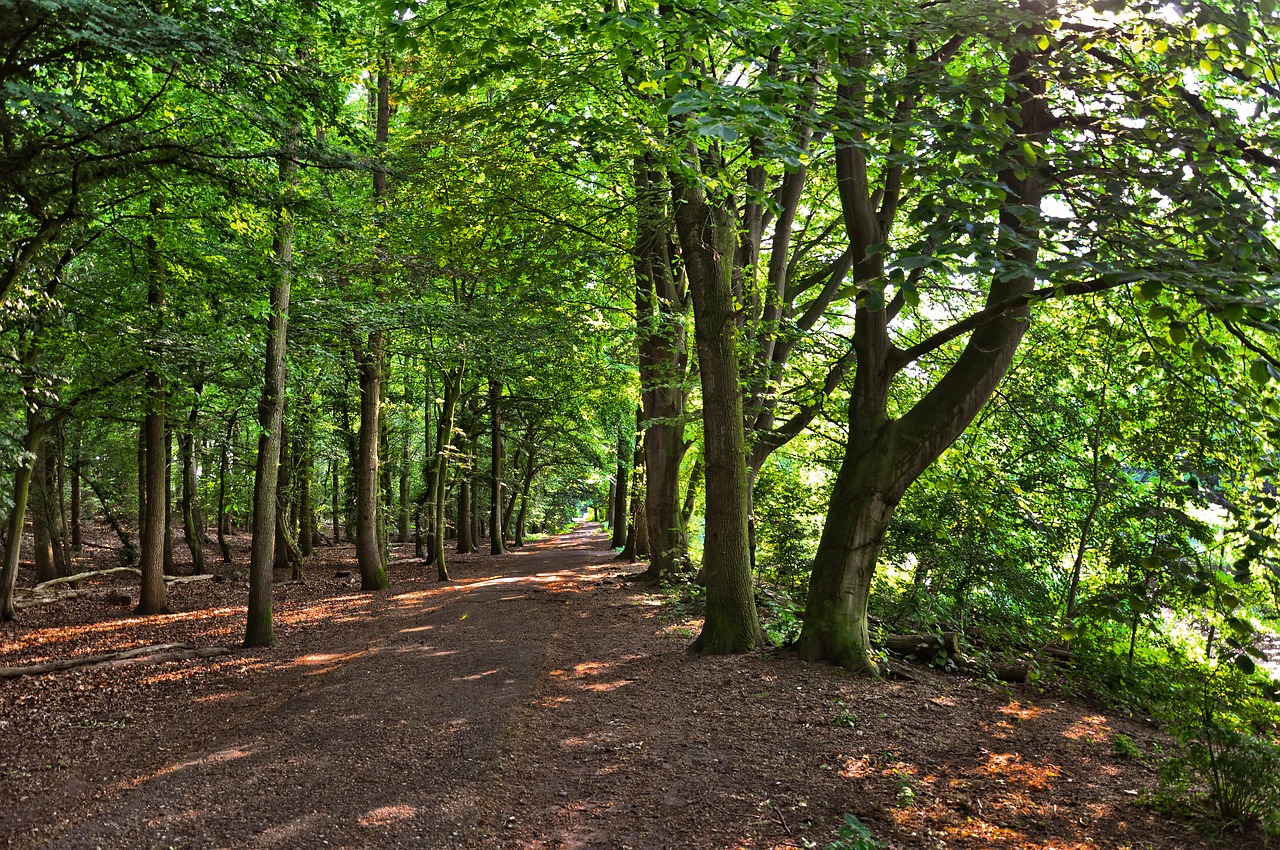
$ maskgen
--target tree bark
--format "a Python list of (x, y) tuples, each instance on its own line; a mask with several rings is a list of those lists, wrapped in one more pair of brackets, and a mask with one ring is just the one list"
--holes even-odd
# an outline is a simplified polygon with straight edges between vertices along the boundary
[(502, 382), (494, 378), (490, 378), (488, 384), (490, 415), (491, 445), (490, 498), (490, 552), (495, 555), (506, 554), (504, 534), (502, 507), (502, 439), (501, 416)]
[(197, 460), (195, 456), (195, 431), (199, 415), (199, 400), (204, 386), (198, 382), (194, 388), (196, 399), (188, 416), (186, 428), (180, 436), (180, 449), (182, 472), (182, 494), (181, 505), (185, 538), (192, 558), (193, 574), (206, 574), (203, 549), (204, 533), (198, 502), (199, 483), (197, 473)]
[(273, 569), (277, 528), (277, 490), (283, 438), (288, 320), (291, 287), (294, 228), (292, 217), (284, 205), (295, 193), (297, 166), (291, 154), (296, 145), (292, 137), (286, 140), (286, 153), (278, 160), (279, 180), (284, 196), (278, 210), (273, 248), (277, 271), (269, 292), (269, 309), (263, 387), (258, 406), (259, 439), (255, 470), (252, 537), (249, 574), (249, 595), (245, 647), (274, 646), (273, 605)]
[(437, 425), (435, 442), (436, 452), (436, 461), (434, 465), (434, 477), (431, 483), (433, 491), (433, 512), (430, 559), (437, 565), (438, 581), (449, 581), (445, 552), (445, 505), (448, 495), (449, 458), (452, 451), (453, 424), (457, 403), (461, 394), (464, 368), (460, 366), (456, 369), (444, 371), (442, 376), (443, 388), (443, 399)]
[[(1028, 307), (1006, 312), (974, 330), (957, 360), (916, 405), (895, 421), (888, 416), (889, 387), (896, 373), (907, 365), (891, 342), (884, 304), (859, 306), (855, 319), (854, 344), (858, 365), (848, 412), (849, 429), (844, 456), (831, 496), (811, 579), (802, 632), (796, 649), (804, 660), (826, 660), (858, 672), (876, 673), (867, 633), (867, 606), (872, 581), (890, 518), (907, 487), (962, 433), (989, 398), (1007, 370), (1028, 323)], [(1034, 288), (1038, 233), (1023, 211), (1039, 209), (1043, 184), (1034, 169), (1007, 167), (995, 176), (1011, 191), (998, 217), (1006, 268), (1025, 270), (1015, 275), (1006, 270), (991, 280), (986, 305), (1003, 303)], [(887, 220), (875, 208), (862, 146), (854, 135), (837, 138), (836, 162), (839, 191), (847, 231), (856, 257), (855, 274), (859, 281), (875, 281), (881, 276), (881, 253), (868, 250), (885, 239)], [(1019, 162), (1022, 139), (1036, 139), (1051, 120), (1043, 103), (1044, 82), (1030, 72), (1032, 59), (1028, 53), (1016, 53), (1009, 62), (1008, 114), (1020, 116), (1006, 161)], [(860, 93), (846, 82), (837, 88), (838, 110), (849, 113)]]
[[(703, 629), (690, 649), (701, 654), (724, 654), (748, 651), (764, 643), (754, 598), (748, 543), (748, 482), (742, 395), (740, 391), (739, 334), (733, 294), (734, 218), (728, 198), (708, 197), (696, 175), (673, 180), (676, 224), (692, 297), (704, 413), (704, 453), (707, 508), (703, 566), (708, 591)], [(690, 145), (690, 160), (698, 157), (696, 142)], [(701, 155), (715, 169), (714, 154)]]
[[(359, 355), (358, 369), (361, 407), (360, 412), (359, 454), (356, 480), (357, 559), (361, 576), (361, 590), (381, 590), (389, 587), (382, 538), (379, 532), (379, 505), (381, 422), (385, 342), (382, 330), (369, 332), (367, 341)], [(376, 92), (370, 92), (376, 106), (375, 141), (383, 151), (388, 140), (389, 118), (389, 58), (383, 55), (379, 59)], [(385, 166), (380, 164), (373, 170), (373, 196), (380, 215), (386, 193), (387, 177)]]
[(56, 563), (54, 537), (51, 520), (53, 505), (53, 494), (50, 482), (51, 474), (52, 447), (48, 438), (41, 442), (35, 463), (31, 489), (31, 518), (35, 575), (37, 582), (47, 582), (60, 576)]
[(217, 539), (221, 552), (222, 562), (227, 563), (232, 563), (232, 555), (227, 536), (230, 532), (227, 504), (227, 489), (230, 476), (230, 453), (238, 412), (233, 411), (228, 423), (220, 455), (219, 470), (219, 485), (217, 531)]
[(677, 283), (670, 256), (671, 230), (670, 189), (650, 155), (636, 159), (637, 234), (635, 247), (636, 303), (642, 397), (645, 464), (645, 511), (650, 562), (643, 578), (656, 582), (677, 570), (682, 552), (679, 516), (679, 465), (683, 450), (686, 389), (687, 347), (684, 316), (687, 302)]
[(71, 477), (70, 498), (70, 544), (73, 550), (78, 551), (82, 548), (82, 509), (81, 470), (83, 461), (82, 457), (80, 429), (76, 428), (72, 459), (70, 466)]
[[(168, 613), (164, 582), (166, 513), (167, 505), (166, 421), (165, 416), (166, 390), (158, 365), (163, 353), (158, 337), (162, 328), (165, 299), (163, 264), (159, 256), (157, 237), (152, 233), (147, 238), (147, 251), (150, 256), (151, 272), (149, 277), (148, 300), (153, 331), (157, 337), (150, 355), (153, 365), (146, 374), (143, 424), (141, 433), (145, 465), (144, 485), (141, 492), (145, 495), (144, 528), (140, 536), (141, 552), (141, 591), (136, 613), (145, 615)], [(151, 208), (153, 228), (157, 226), (161, 205), (158, 198), (153, 198)]]

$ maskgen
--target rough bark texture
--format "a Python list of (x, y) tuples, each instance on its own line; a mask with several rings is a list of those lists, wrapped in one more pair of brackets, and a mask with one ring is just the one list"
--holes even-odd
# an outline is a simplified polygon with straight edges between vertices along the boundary
[(693, 302), (699, 367), (704, 405), (704, 452), (707, 512), (703, 564), (708, 591), (703, 629), (691, 648), (701, 654), (722, 654), (748, 651), (764, 643), (754, 599), (747, 532), (748, 512), (746, 451), (742, 396), (739, 389), (738, 329), (732, 287), (734, 220), (727, 198), (708, 198), (699, 182), (681, 180), (673, 182), (676, 222)]

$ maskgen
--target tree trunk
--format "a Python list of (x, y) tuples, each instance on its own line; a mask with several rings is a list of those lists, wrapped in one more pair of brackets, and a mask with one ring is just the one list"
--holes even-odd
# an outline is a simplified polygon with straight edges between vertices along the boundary
[[(360, 412), (359, 455), (356, 473), (356, 496), (357, 554), (362, 590), (381, 590), (389, 587), (382, 538), (379, 532), (380, 445), (382, 436), (381, 413), (385, 351), (384, 333), (380, 330), (369, 332), (366, 344), (359, 355), (358, 369), (361, 407)], [(376, 91), (369, 93), (376, 107), (375, 124), (375, 141), (383, 150), (388, 140), (389, 116), (389, 59), (383, 55), (379, 60)], [(387, 176), (385, 166), (379, 165), (373, 170), (373, 198), (380, 214), (386, 192)]]
[(0, 570), (0, 621), (14, 621), (17, 611), (14, 601), (14, 590), (16, 585), (31, 479), (44, 429), (42, 416), (38, 408), (33, 408), (28, 402), (27, 431), (23, 445), (25, 461), (15, 471), (13, 481), (13, 505), (7, 522), (3, 566)]
[(448, 497), (449, 456), (452, 450), (453, 424), (457, 403), (461, 394), (464, 368), (460, 366), (453, 370), (447, 370), (442, 373), (443, 399), (437, 423), (435, 443), (436, 451), (436, 461), (434, 465), (433, 494), (432, 502), (433, 513), (430, 560), (436, 563), (439, 581), (449, 581), (445, 552), (445, 503)]
[(82, 515), (81, 473), (82, 461), (80, 430), (77, 426), (73, 450), (73, 455), (70, 466), (71, 477), (70, 488), (70, 544), (73, 550), (80, 551), (83, 543), (81, 521)]
[(227, 505), (227, 488), (230, 475), (230, 452), (238, 413), (233, 411), (227, 426), (225, 437), (220, 454), (217, 532), (217, 537), (223, 563), (232, 563), (232, 553), (227, 537), (230, 532)]
[[(166, 390), (158, 366), (164, 352), (158, 339), (162, 329), (165, 304), (163, 269), (156, 236), (153, 232), (147, 238), (147, 251), (150, 256), (151, 273), (149, 277), (148, 300), (152, 329), (156, 337), (149, 355), (155, 366), (146, 373), (143, 424), (141, 433), (145, 466), (144, 486), (140, 489), (145, 498), (144, 527), (140, 538), (141, 552), (141, 588), (136, 613), (145, 615), (168, 613), (164, 582), (165, 556), (165, 531), (167, 506), (166, 420), (165, 416)], [(157, 227), (161, 204), (157, 197), (151, 201), (152, 227)]]
[(277, 467), (276, 504), (276, 535), (273, 550), (273, 571), (289, 570), (293, 565), (290, 557), (291, 551), (296, 551), (297, 547), (293, 540), (293, 531), (289, 519), (293, 493), (294, 448), (287, 414), (288, 401), (282, 414), (280, 455)]
[(610, 506), (612, 536), (610, 544), (612, 548), (625, 547), (628, 535), (630, 476), (635, 460), (632, 439), (628, 438), (628, 428), (619, 425), (617, 444), (617, 461), (615, 478), (616, 484), (613, 489), (613, 499)]
[(524, 544), (524, 533), (528, 510), (529, 499), (532, 482), (536, 473), (534, 453), (531, 446), (526, 455), (524, 473), (520, 495), (519, 510), (513, 525), (514, 545), (521, 548)]
[[(298, 527), (298, 543), (301, 556), (310, 556), (314, 554), (316, 530), (314, 501), (313, 496), (313, 475), (315, 463), (313, 451), (313, 443), (314, 437), (307, 412), (304, 408), (300, 416), (298, 446), (295, 456), (295, 473), (297, 477), (297, 499), (299, 520)], [(301, 574), (293, 576), (296, 580), (301, 578)]]
[[(410, 445), (409, 441), (410, 429), (407, 425), (403, 430), (402, 449), (399, 464), (398, 494), (399, 498), (399, 520), (398, 524), (399, 542), (403, 544), (410, 542), (411, 522), (410, 471)], [(406, 408), (412, 410), (411, 399), (406, 398)]]
[(166, 421), (166, 426), (164, 442), (164, 465), (163, 476), (164, 512), (164, 575), (176, 575), (174, 556), (173, 527), (173, 462), (173, 432)]
[(285, 401), (286, 356), (294, 232), (293, 219), (282, 206), (295, 193), (297, 166), (290, 152), (296, 145), (293, 137), (286, 139), (286, 153), (278, 159), (279, 182), (284, 194), (281, 208), (277, 210), (276, 233), (273, 246), (278, 273), (270, 286), (267, 342), (265, 355), (263, 388), (258, 407), (259, 438), (255, 470), (252, 537), (249, 573), (250, 582), (245, 647), (274, 646), (273, 605), (273, 568), (277, 528), (277, 490), (283, 438), (283, 413)]
[(706, 492), (706, 528), (703, 562), (707, 593), (704, 627), (691, 648), (701, 654), (724, 654), (748, 651), (764, 643), (754, 598), (748, 543), (748, 483), (742, 394), (739, 390), (738, 328), (733, 293), (734, 221), (728, 198), (708, 198), (697, 178), (677, 180), (673, 185), (675, 216), (693, 302), (704, 415), (704, 453)]
[(389, 586), (378, 529), (379, 487), (379, 461), (383, 336), (379, 330), (369, 334), (368, 343), (360, 355), (359, 370), (361, 406), (359, 440), (359, 454), (356, 485), (356, 527), (357, 557), (363, 590), (382, 590)]
[(491, 447), (490, 496), (490, 518), (489, 525), (491, 554), (498, 555), (506, 553), (502, 511), (502, 443), (501, 414), (502, 382), (490, 377), (488, 384), (490, 408)]
[(459, 483), (458, 508), (458, 531), (456, 551), (461, 554), (477, 552), (477, 547), (473, 535), (471, 482), (469, 476), (464, 474)]
[(149, 372), (146, 379), (147, 391), (144, 401), (146, 408), (142, 429), (143, 443), (145, 447), (145, 472), (143, 492), (145, 496), (144, 526), (140, 538), (141, 557), (140, 568), (142, 573), (140, 599), (135, 613), (142, 614), (168, 613), (164, 582), (166, 490), (164, 387), (162, 379), (157, 372)]
[(644, 575), (647, 580), (657, 581), (677, 570), (681, 554), (679, 518), (679, 468), (683, 445), (687, 348), (684, 317), (685, 299), (676, 283), (670, 256), (670, 220), (669, 189), (650, 155), (636, 160), (637, 229), (635, 256), (637, 326), (639, 339), (639, 368), (641, 377), (645, 463), (645, 506), (650, 563)]
[(341, 486), (340, 463), (335, 456), (330, 462), (331, 471), (332, 503), (331, 507), (332, 513), (332, 538), (335, 545), (339, 545), (342, 541), (341, 502), (342, 504), (341, 494), (342, 490)]
[[(866, 614), (871, 584), (886, 530), (897, 503), (907, 488), (965, 429), (988, 400), (1011, 363), (1030, 317), (1027, 306), (1001, 313), (972, 332), (960, 356), (922, 399), (896, 420), (888, 416), (889, 387), (896, 373), (910, 363), (893, 345), (888, 332), (888, 315), (882, 303), (860, 305), (855, 316), (854, 343), (858, 366), (848, 412), (849, 428), (844, 457), (832, 492), (810, 582), (802, 632), (796, 649), (804, 660), (827, 660), (855, 671), (876, 673), (868, 640)], [(1006, 205), (999, 213), (1001, 247), (1010, 270), (993, 277), (987, 297), (988, 308), (1030, 292), (1034, 285), (1039, 233), (1022, 211), (1039, 209), (1043, 186), (1037, 173), (1010, 165), (995, 176), (1010, 190)], [(856, 258), (855, 273), (859, 281), (874, 281), (882, 276), (881, 252), (869, 250), (885, 238), (882, 218), (875, 208), (862, 146), (856, 137), (837, 138), (836, 161), (839, 190), (846, 228)], [(1031, 54), (1017, 53), (1010, 59), (1009, 78), (1018, 84), (1007, 89), (1008, 113), (1019, 117), (1007, 162), (1020, 162), (1021, 139), (1038, 137), (1051, 119), (1043, 103), (1044, 82), (1031, 73)], [(837, 88), (838, 111), (849, 111), (858, 93), (846, 82)]]
[(31, 518), (35, 575), (37, 584), (59, 578), (55, 557), (54, 537), (50, 520), (53, 508), (53, 495), (50, 483), (50, 472), (52, 449), (49, 439), (41, 442), (39, 452), (35, 462), (34, 473), (31, 485)]
[(202, 384), (197, 383), (194, 388), (197, 401), (192, 407), (187, 420), (187, 427), (180, 437), (180, 449), (182, 472), (182, 497), (181, 502), (184, 532), (192, 560), (193, 574), (206, 574), (203, 547), (204, 531), (200, 516), (198, 501), (198, 491), (197, 460), (195, 456), (195, 430), (199, 414), (199, 399), (203, 389)]

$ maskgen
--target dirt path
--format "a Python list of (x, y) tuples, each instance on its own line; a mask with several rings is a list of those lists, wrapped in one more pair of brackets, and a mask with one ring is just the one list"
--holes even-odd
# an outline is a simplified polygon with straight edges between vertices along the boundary
[[(340, 575), (278, 590), (281, 647), (265, 652), (241, 651), (230, 660), (78, 672), (0, 683), (0, 834), (14, 848), (707, 848), (826, 847), (846, 812), (862, 819), (890, 847), (1201, 847), (1193, 832), (1134, 803), (1155, 777), (1144, 763), (1119, 759), (1111, 742), (1121, 732), (1149, 753), (1157, 741), (1146, 726), (1101, 716), (1057, 699), (913, 668), (908, 682), (868, 682), (776, 653), (713, 659), (694, 659), (684, 650), (692, 624), (623, 580), (603, 537), (590, 527), (500, 558), (473, 556), (454, 560), (455, 584), (431, 583), (420, 566), (396, 565), (391, 594), (355, 594)], [(243, 591), (205, 582), (179, 603), (186, 616), (106, 620), (99, 611), (52, 611), (4, 636), (0, 664), (159, 639), (228, 640), (242, 624), (242, 608), (216, 606)]]

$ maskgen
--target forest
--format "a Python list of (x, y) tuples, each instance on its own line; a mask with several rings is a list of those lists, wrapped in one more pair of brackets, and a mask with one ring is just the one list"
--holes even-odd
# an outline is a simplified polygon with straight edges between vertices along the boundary
[[(454, 567), (533, 551), (590, 522), (605, 530), (625, 587), (688, 615), (688, 665), (762, 652), (849, 673), (872, 696), (920, 664), (992, 687), (1037, 688), (1156, 724), (1166, 737), (1144, 800), (1163, 814), (1268, 837), (1280, 827), (1280, 166), (1280, 8), (1274, 0), (804, 0), (547, 2), (504, 0), (0, 0), (0, 515), (0, 639), (12, 650), (35, 617), (109, 582), (128, 613), (95, 608), (100, 618), (177, 616), (184, 584), (235, 578), (237, 648), (288, 647), (277, 617), (283, 596), (346, 569), (367, 599), (390, 599), (407, 575), (449, 587)], [(833, 848), (884, 847), (850, 814)]]

